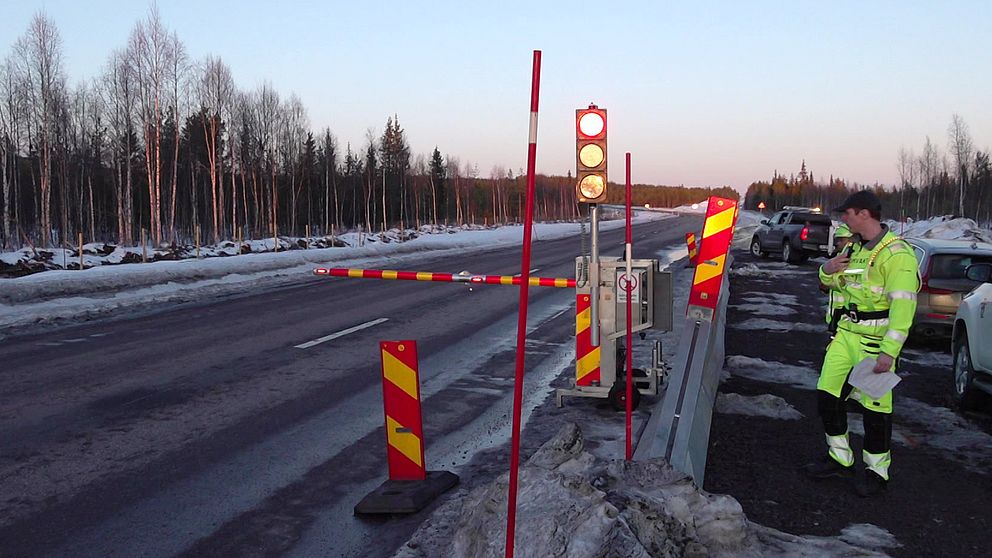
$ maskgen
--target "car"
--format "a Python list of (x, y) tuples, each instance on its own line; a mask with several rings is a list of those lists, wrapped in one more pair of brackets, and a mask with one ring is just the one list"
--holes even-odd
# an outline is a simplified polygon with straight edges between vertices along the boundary
[(752, 238), (750, 250), (753, 255), (760, 257), (768, 257), (770, 253), (780, 253), (783, 261), (790, 263), (800, 263), (810, 256), (828, 256), (831, 250), (829, 243), (832, 225), (831, 219), (817, 210), (803, 207), (786, 206), (770, 218), (762, 221)]
[(966, 270), (966, 275), (971, 281), (982, 282), (979, 286), (964, 296), (955, 316), (952, 337), (952, 346), (955, 399), (964, 410), (976, 406), (982, 395), (992, 394), (992, 263), (977, 263), (969, 266)]
[(924, 339), (948, 339), (952, 334), (955, 314), (964, 295), (982, 283), (965, 276), (966, 269), (974, 263), (992, 263), (992, 244), (968, 240), (954, 240), (907, 238), (917, 257), (921, 279), (921, 285), (917, 300), (917, 308), (911, 335)]

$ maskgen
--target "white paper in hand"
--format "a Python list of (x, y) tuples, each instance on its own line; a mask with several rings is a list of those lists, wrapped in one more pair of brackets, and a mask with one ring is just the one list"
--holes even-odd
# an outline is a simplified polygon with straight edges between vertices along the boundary
[(857, 388), (874, 399), (878, 399), (893, 389), (896, 384), (901, 380), (894, 372), (890, 371), (883, 373), (874, 373), (873, 369), (876, 363), (876, 359), (868, 357), (857, 364), (853, 369), (849, 376), (848, 381), (853, 387)]

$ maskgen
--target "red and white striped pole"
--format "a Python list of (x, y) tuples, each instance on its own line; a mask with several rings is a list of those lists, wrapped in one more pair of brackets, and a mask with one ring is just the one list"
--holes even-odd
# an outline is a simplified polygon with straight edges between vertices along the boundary
[(632, 261), (632, 224), (631, 220), (632, 206), (631, 163), (631, 155), (628, 151), (625, 156), (626, 162), (626, 184), (625, 188), (626, 208), (626, 233), (625, 246), (627, 283), (626, 288), (626, 371), (625, 416), (626, 450), (625, 457), (628, 461), (632, 459), (632, 393), (633, 389), (632, 372), (632, 300), (633, 290)]
[(535, 50), (533, 54), (532, 87), (531, 93), (526, 197), (522, 255), (517, 338), (513, 409), (510, 477), (509, 481), (505, 554), (506, 558), (512, 558), (514, 549), (515, 523), (521, 429), (522, 395), (524, 375), (526, 331), (529, 291), (529, 274), (530, 266), (535, 184), (536, 150), (540, 77), (541, 51)]

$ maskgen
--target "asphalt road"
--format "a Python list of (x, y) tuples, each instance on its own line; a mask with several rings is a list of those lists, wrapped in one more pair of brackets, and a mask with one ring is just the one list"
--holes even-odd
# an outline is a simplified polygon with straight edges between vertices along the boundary
[[(352, 517), (354, 503), (385, 478), (378, 340), (416, 339), (418, 346), (429, 468), (456, 468), (477, 453), (506, 442), (512, 384), (518, 289), (502, 287), (304, 277), (297, 285), (162, 309), (134, 317), (99, 321), (0, 341), (0, 541), (0, 556), (254, 556), (386, 555), (417, 527), (416, 520), (376, 522)], [(571, 289), (532, 288), (528, 340), (528, 386), (550, 384), (573, 360), (574, 295)], [(427, 256), (414, 270), (508, 275), (519, 273), (519, 248), (440, 258)], [(635, 227), (634, 258), (652, 258), (663, 247), (682, 243), (684, 232), (700, 228), (699, 217), (676, 217)], [(580, 240), (575, 237), (535, 243), (532, 275), (571, 278)], [(603, 255), (621, 255), (623, 232), (619, 229), (601, 234)], [(312, 342), (363, 325), (363, 329), (319, 343)]]
[[(749, 398), (776, 396), (804, 415), (799, 420), (717, 413), (713, 417), (704, 489), (736, 497), (750, 520), (794, 534), (836, 536), (849, 525), (867, 523), (886, 529), (902, 546), (885, 551), (894, 556), (988, 556), (989, 504), (992, 499), (992, 418), (988, 411), (962, 414), (952, 402), (952, 376), (949, 343), (922, 344), (911, 339), (904, 349), (898, 371), (903, 380), (894, 391), (893, 438), (891, 477), (887, 493), (866, 500), (857, 496), (850, 480), (813, 481), (804, 475), (801, 465), (824, 455), (826, 448), (813, 390), (828, 340), (824, 318), (825, 297), (817, 291), (816, 262), (795, 266), (758, 258), (737, 250), (732, 277), (726, 346), (730, 378), (720, 386), (721, 395), (733, 394)], [(861, 460), (861, 421), (857, 405), (850, 405), (848, 421), (857, 461)]]

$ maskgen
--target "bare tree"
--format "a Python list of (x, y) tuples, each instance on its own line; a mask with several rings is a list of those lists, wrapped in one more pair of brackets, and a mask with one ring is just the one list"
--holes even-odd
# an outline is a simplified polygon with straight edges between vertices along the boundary
[[(255, 121), (258, 129), (256, 139), (263, 172), (268, 175), (269, 183), (269, 195), (262, 195), (266, 200), (263, 204), (268, 203), (268, 225), (272, 236), (278, 235), (278, 221), (277, 162), (278, 148), (277, 135), (280, 128), (279, 120), (281, 116), (281, 105), (278, 92), (268, 83), (264, 83), (259, 89), (254, 103)], [(263, 179), (261, 188), (265, 189), (265, 180)]]
[(0, 67), (0, 183), (2, 183), (3, 212), (3, 242), (0, 242), (0, 249), (12, 249), (15, 243), (12, 238), (11, 187), (12, 181), (8, 173), (8, 167), (15, 170), (17, 165), (9, 165), (10, 160), (16, 161), (16, 134), (14, 130), (19, 104), (18, 99), (18, 90), (13, 63), (7, 58)]
[(43, 245), (51, 245), (51, 231), (52, 151), (57, 120), (64, 95), (65, 79), (62, 64), (61, 38), (57, 29), (44, 13), (38, 13), (33, 18), (26, 33), (15, 44), (18, 77), (24, 82), (40, 155), (40, 180), (39, 187), (41, 202), (40, 207), (41, 241)]
[(163, 106), (168, 94), (167, 87), (169, 75), (176, 55), (174, 42), (161, 21), (157, 8), (153, 6), (145, 22), (137, 23), (131, 33), (128, 46), (128, 55), (137, 78), (145, 153), (149, 201), (149, 226), (154, 244), (160, 243), (162, 238), (161, 177), (162, 173), (161, 146), (163, 119)]
[(445, 160), (446, 170), (446, 176), (450, 181), (451, 187), (454, 191), (455, 197), (455, 210), (456, 224), (461, 227), (464, 223), (465, 216), (463, 212), (462, 205), (460, 181), (461, 176), (460, 171), (461, 165), (458, 159), (449, 155)]
[(176, 233), (176, 209), (178, 193), (178, 167), (180, 152), (180, 139), (182, 124), (189, 110), (188, 104), (182, 101), (188, 98), (188, 83), (189, 65), (185, 47), (179, 39), (177, 34), (173, 33), (170, 40), (172, 55), (169, 71), (169, 80), (171, 84), (171, 89), (169, 99), (169, 109), (174, 118), (175, 124), (172, 151), (173, 155), (169, 204), (169, 214), (168, 229), (171, 236), (175, 239)]
[(924, 147), (918, 161), (921, 183), (921, 188), (926, 189), (926, 214), (932, 215), (934, 211), (934, 191), (936, 188), (936, 176), (939, 163), (939, 154), (929, 137), (926, 137)]
[(949, 145), (955, 164), (955, 173), (957, 177), (959, 186), (958, 207), (958, 215), (965, 216), (965, 205), (966, 191), (969, 178), (969, 168), (973, 161), (973, 145), (967, 125), (958, 114), (953, 114), (951, 122), (948, 129)]
[(293, 234), (297, 234), (297, 210), (301, 184), (298, 175), (298, 168), (303, 142), (309, 127), (308, 116), (300, 98), (292, 93), (281, 108), (279, 122), (279, 140), (283, 171), (289, 173), (290, 214), (289, 218), (290, 230)]
[[(333, 214), (333, 224), (334, 230), (340, 230), (341, 222), (341, 211), (336, 177), (338, 162), (338, 151), (337, 142), (329, 127), (325, 127), (322, 135), (320, 145), (324, 170), (324, 186), (325, 190), (324, 203), (324, 227), (325, 235), (331, 227), (331, 214)], [(333, 196), (333, 213), (330, 209), (332, 194)]]
[(229, 68), (220, 58), (208, 57), (202, 66), (198, 95), (201, 109), (205, 112), (205, 118), (201, 120), (204, 129), (209, 167), (209, 175), (211, 190), (211, 208), (214, 242), (219, 242), (221, 229), (223, 225), (223, 190), (221, 182), (223, 178), (221, 161), (223, 154), (219, 149), (222, 118), (228, 114), (234, 87), (233, 81)]
[(119, 241), (125, 244), (131, 244), (134, 238), (133, 193), (133, 169), (131, 157), (137, 147), (134, 143), (135, 133), (135, 114), (137, 110), (137, 94), (136, 77), (129, 59), (123, 51), (116, 51), (111, 54), (104, 72), (100, 90), (104, 103), (107, 107), (111, 149), (111, 164), (114, 170), (115, 204), (118, 234)]

